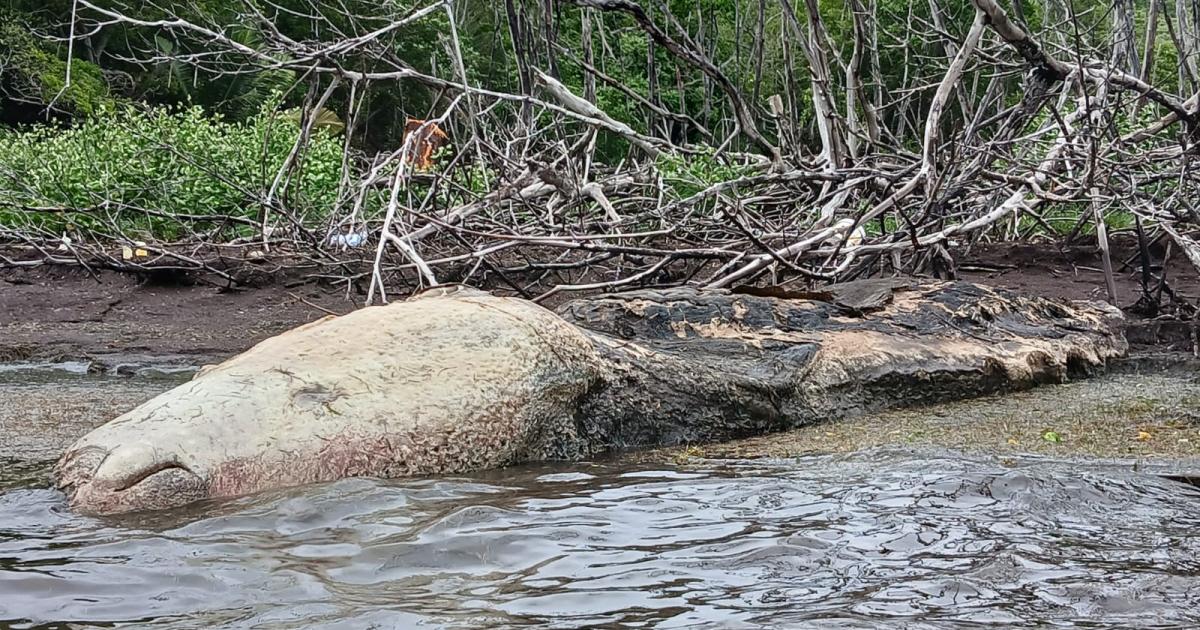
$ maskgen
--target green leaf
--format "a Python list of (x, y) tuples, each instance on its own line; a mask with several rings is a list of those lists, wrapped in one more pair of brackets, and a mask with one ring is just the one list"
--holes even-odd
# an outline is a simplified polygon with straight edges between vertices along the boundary
[(1054, 443), (1058, 443), (1062, 442), (1062, 436), (1058, 433), (1049, 429), (1042, 434), (1042, 439), (1048, 442)]
[[(329, 109), (324, 107), (317, 111), (313, 123), (313, 127), (317, 129), (323, 129), (332, 134), (337, 134), (342, 132), (345, 127), (345, 123), (343, 123), (336, 113)], [(301, 110), (295, 109), (282, 114), (282, 117), (299, 124), (301, 120)]]
[(161, 53), (168, 55), (172, 54), (174, 51), (174, 43), (158, 34), (154, 34), (154, 40), (156, 45)]

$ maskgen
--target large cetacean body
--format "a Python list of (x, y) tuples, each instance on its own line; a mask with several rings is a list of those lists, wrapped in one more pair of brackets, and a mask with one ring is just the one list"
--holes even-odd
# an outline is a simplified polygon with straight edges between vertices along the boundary
[(1024, 298), (965, 283), (904, 284), (886, 281), (842, 285), (821, 293), (775, 297), (686, 289), (635, 292), (584, 299), (564, 305), (557, 314), (526, 301), (469, 290), (435, 291), (409, 301), (321, 320), (274, 337), (94, 430), (71, 447), (56, 467), (58, 482), (79, 510), (101, 513), (169, 507), (208, 497), (223, 497), (354, 476), (392, 477), (460, 473), (533, 460), (580, 458), (603, 450), (743, 437), (886, 407), (966, 397), (1058, 381), (1097, 367), (1126, 350), (1117, 312), (1103, 305), (1067, 304)]

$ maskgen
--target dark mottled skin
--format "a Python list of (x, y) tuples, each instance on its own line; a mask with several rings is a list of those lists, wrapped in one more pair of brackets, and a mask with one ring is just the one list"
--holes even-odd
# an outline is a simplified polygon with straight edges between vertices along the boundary
[[(707, 442), (762, 434), (886, 408), (972, 397), (1060, 382), (1104, 368), (1105, 359), (1126, 352), (1119, 315), (1101, 305), (1070, 304), (1025, 297), (968, 283), (921, 283), (875, 280), (832, 287), (826, 300), (765, 297), (727, 292), (684, 289), (638, 291), (573, 301), (560, 307), (559, 315), (587, 330), (653, 351), (652, 358), (618, 344), (597, 343), (603, 355), (616, 369), (580, 403), (590, 450)], [(840, 382), (809, 383), (809, 375), (837, 358), (821, 352), (829, 335), (857, 335), (880, 345), (865, 352), (906, 344), (919, 348), (936, 348), (945, 342), (945, 352), (876, 370), (865, 369)], [(1029, 373), (1012, 374), (999, 357), (956, 361), (958, 344), (1018, 350), (1031, 342), (1047, 345), (1047, 349), (1026, 351), (1021, 359)], [(695, 328), (732, 329), (733, 334), (698, 335)]]

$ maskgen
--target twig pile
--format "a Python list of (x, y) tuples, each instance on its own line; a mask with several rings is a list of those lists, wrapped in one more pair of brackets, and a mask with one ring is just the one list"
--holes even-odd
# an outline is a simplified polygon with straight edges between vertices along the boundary
[[(369, 278), (368, 299), (388, 300), (388, 291), (447, 282), (489, 282), (538, 299), (567, 291), (688, 283), (721, 288), (743, 283), (847, 280), (873, 273), (953, 272), (951, 250), (984, 238), (1021, 238), (1060, 231), (1063, 213), (1074, 222), (1068, 237), (1093, 233), (1104, 260), (1110, 299), (1116, 301), (1105, 218), (1132, 216), (1143, 245), (1166, 240), (1200, 269), (1193, 153), (1200, 96), (1169, 94), (1148, 84), (1152, 58), (1140, 62), (1131, 40), (1114, 41), (1109, 50), (1087, 50), (1079, 41), (1079, 17), (1066, 5), (1042, 42), (992, 0), (972, 0), (975, 15), (964, 36), (954, 38), (935, 2), (932, 22), (909, 25), (945, 55), (922, 61), (902, 90), (885, 91), (879, 75), (877, 13), (862, 0), (848, 0), (854, 15), (854, 42), (848, 59), (833, 46), (812, 0), (804, 0), (805, 13), (780, 0), (786, 37), (802, 56), (808, 81), (765, 99), (748, 97), (669, 12), (651, 13), (631, 0), (559, 0), (559, 12), (583, 20), (588, 39), (581, 56), (549, 40), (530, 51), (533, 12), (508, 10), (520, 76), (521, 93), (507, 93), (472, 84), (464, 64), (455, 2), (437, 1), (395, 21), (319, 45), (282, 36), (255, 3), (244, 4), (262, 45), (242, 45), (217, 24), (197, 24), (181, 19), (143, 20), (130, 13), (78, 0), (84, 15), (77, 30), (123, 26), (155, 29), (202, 44), (203, 52), (174, 57), (208, 73), (295, 71), (304, 76), (310, 90), (296, 145), (268, 189), (256, 194), (255, 238), (213, 243), (198, 226), (183, 242), (152, 244), (148, 260), (122, 260), (108, 244), (130, 240), (115, 228), (86, 242), (64, 243), (62, 235), (0, 232), (0, 237), (36, 251), (38, 256), (0, 260), (9, 266), (51, 263), (131, 268), (201, 269), (233, 283), (230, 261), (302, 266), (310, 276), (353, 283)], [(622, 85), (599, 68), (590, 43), (601, 13), (621, 13), (684, 72), (711, 86), (714, 112), (703, 119)], [(347, 157), (339, 202), (327, 222), (316, 226), (290, 214), (283, 194), (331, 93), (349, 91), (346, 120)], [(387, 82), (410, 82), (438, 92), (437, 111), (402, 146), (367, 160), (350, 145), (365, 92)], [(421, 72), (395, 56), (392, 43), (409, 23), (442, 19), (452, 64), (443, 77)], [(597, 81), (618, 87), (648, 116), (642, 127), (612, 118), (594, 102)], [(447, 130), (454, 150), (429, 172), (412, 158), (433, 128)], [(595, 160), (597, 139), (607, 133), (629, 141), (628, 157), (616, 165)], [(555, 60), (568, 57), (586, 70), (582, 95), (556, 77)], [(1200, 37), (1181, 19), (1172, 32), (1181, 51), (1200, 51)], [(1114, 32), (1132, 32), (1132, 17), (1114, 2)], [(811, 135), (794, 115), (803, 98), (811, 98)], [(1195, 63), (1181, 56), (1182, 85), (1196, 86)], [(719, 166), (719, 177), (697, 177), (690, 164)], [(212, 216), (174, 217), (197, 226), (213, 224)], [(27, 211), (117, 211), (102, 205), (88, 209), (23, 209)], [(313, 2), (314, 21), (331, 7)], [(1153, 2), (1151, 20), (1159, 20), (1160, 3)]]

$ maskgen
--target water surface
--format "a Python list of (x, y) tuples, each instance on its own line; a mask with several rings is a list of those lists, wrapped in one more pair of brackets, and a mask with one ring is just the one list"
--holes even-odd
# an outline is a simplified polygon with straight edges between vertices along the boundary
[(59, 494), (44, 487), (44, 468), (6, 469), (0, 487), (0, 625), (53, 627), (64, 622), (161, 628), (252, 627), (256, 628), (783, 627), (857, 628), (1196, 627), (1200, 622), (1200, 492), (1191, 486), (1113, 467), (1028, 459), (1012, 461), (935, 451), (882, 448), (845, 455), (766, 461), (702, 461), (678, 468), (622, 462), (520, 468), (466, 478), (395, 481), (349, 480), (148, 516), (94, 519), (69, 514)]

